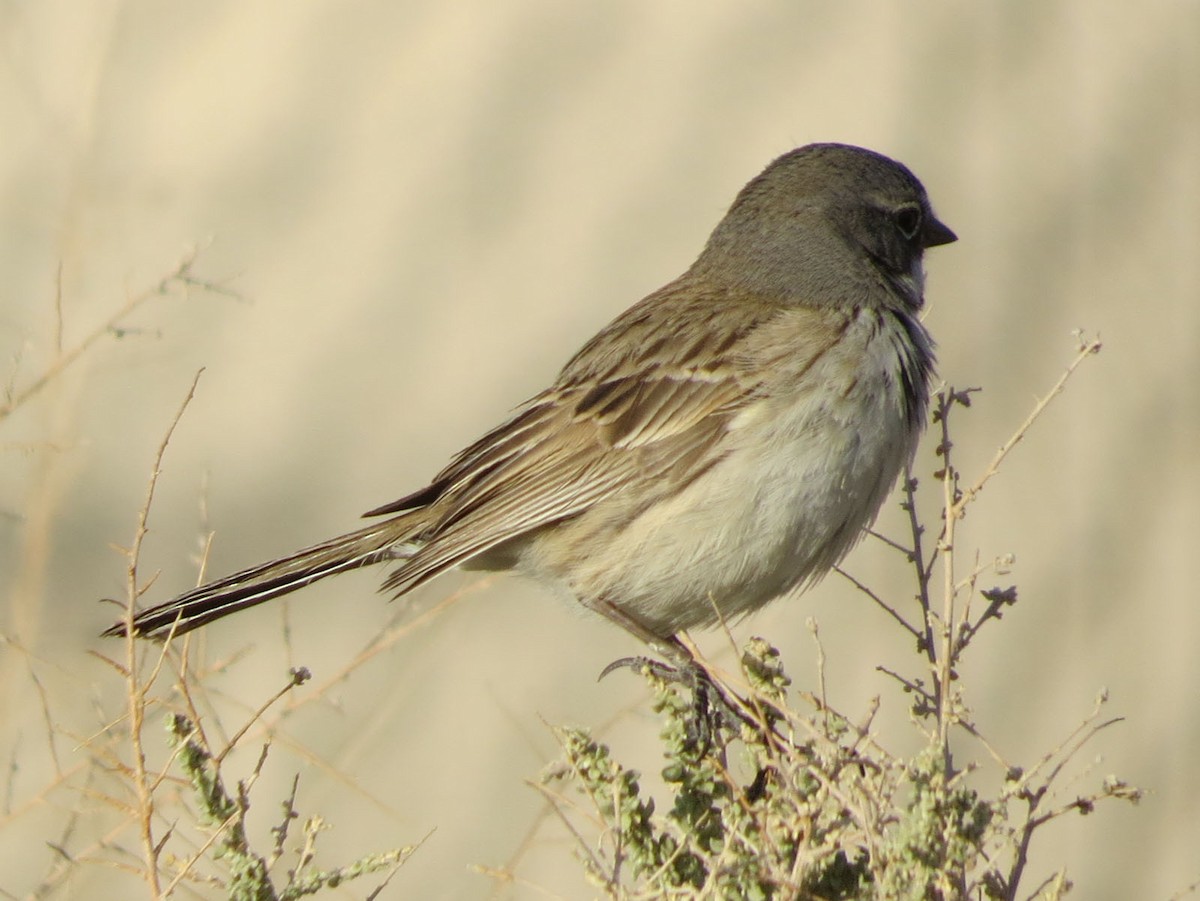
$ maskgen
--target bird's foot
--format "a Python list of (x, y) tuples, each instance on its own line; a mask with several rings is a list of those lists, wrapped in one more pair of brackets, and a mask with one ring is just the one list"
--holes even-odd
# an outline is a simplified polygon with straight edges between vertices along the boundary
[(616, 660), (604, 668), (598, 678), (602, 679), (617, 670), (627, 668), (639, 672), (648, 672), (652, 677), (665, 683), (683, 686), (691, 692), (693, 703), (692, 715), (687, 725), (687, 742), (702, 755), (706, 754), (717, 741), (722, 730), (736, 736), (744, 723), (759, 729), (762, 725), (755, 720), (746, 701), (718, 683), (708, 671), (690, 656), (670, 664), (645, 656), (633, 656)]

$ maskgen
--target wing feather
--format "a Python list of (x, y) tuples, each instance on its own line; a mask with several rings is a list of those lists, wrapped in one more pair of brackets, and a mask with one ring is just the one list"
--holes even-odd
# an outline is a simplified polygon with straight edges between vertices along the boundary
[[(777, 304), (741, 299), (733, 310), (722, 304), (720, 317), (703, 318), (719, 304), (718, 297), (667, 288), (633, 308), (588, 343), (565, 368), (554, 385), (517, 409), (509, 420), (460, 453), (433, 480), (418, 550), (390, 574), (384, 587), (401, 594), (445, 570), (511, 540), (584, 511), (636, 482), (653, 494), (669, 485), (678, 486), (708, 469), (724, 452), (722, 439), (736, 413), (754, 397), (759, 383), (740, 350), (746, 339), (781, 312)], [(403, 500), (377, 511), (393, 512)], [(644, 308), (653, 299), (652, 316)]]

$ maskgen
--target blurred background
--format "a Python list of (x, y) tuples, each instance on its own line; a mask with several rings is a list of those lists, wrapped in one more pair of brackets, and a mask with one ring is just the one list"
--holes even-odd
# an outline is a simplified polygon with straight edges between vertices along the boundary
[[(358, 2), (44, 2), (0, 6), (0, 340), (7, 404), (194, 250), (193, 273), (233, 293), (173, 290), (147, 301), (0, 423), (0, 755), (6, 771), (0, 826), (0, 893), (25, 898), (58, 871), (50, 896), (140, 897), (134, 878), (94, 861), (124, 859), (98, 842), (136, 850), (136, 832), (89, 792), (83, 744), (121, 710), (122, 681), (89, 651), (120, 652), (96, 636), (117, 614), (97, 599), (124, 596), (125, 561), (157, 447), (198, 369), (206, 371), (167, 452), (141, 563), (156, 601), (194, 584), (204, 536), (215, 530), (208, 572), (218, 575), (355, 527), (360, 512), (405, 494), (537, 388), (602, 324), (687, 267), (741, 185), (781, 152), (818, 139), (864, 144), (915, 170), (960, 241), (928, 255), (928, 319), (948, 382), (985, 389), (959, 418), (956, 450), (973, 478), (1072, 359), (1079, 328), (1105, 343), (1004, 466), (962, 528), (963, 560), (1013, 554), (1021, 601), (978, 641), (964, 675), (976, 722), (1008, 760), (1029, 765), (1068, 734), (1107, 686), (1110, 714), (1126, 716), (1078, 757), (1081, 793), (1111, 771), (1150, 790), (1143, 802), (1056, 821), (1035, 841), (1028, 889), (1062, 865), (1082, 898), (1169, 898), (1199, 879), (1200, 609), (1190, 589), (1200, 523), (1200, 9), (1192, 1), (1070, 2), (657, 4)], [(652, 771), (654, 726), (640, 681), (623, 673), (596, 684), (605, 663), (638, 650), (631, 639), (514, 579), (451, 575), (415, 594), (408, 607), (422, 612), (457, 591), (463, 599), (344, 677), (354, 657), (398, 612), (374, 592), (380, 572), (347, 576), (205, 630), (210, 692), (227, 706), (229, 731), (285, 683), (288, 665), (310, 666), (320, 693), (280, 724), (251, 819), (265, 834), (298, 771), (301, 812), (319, 811), (333, 827), (319, 846), (324, 865), (430, 836), (383, 897), (591, 897), (564, 832), (547, 821), (541, 797), (524, 783), (558, 753), (545, 722), (595, 725), (630, 763)], [(904, 736), (907, 700), (874, 665), (913, 666), (910, 640), (836, 575), (736, 627), (776, 642), (800, 688), (816, 682), (808, 617), (821, 623), (832, 703), (853, 714), (877, 694)], [(893, 552), (870, 540), (848, 557), (846, 569), (903, 604), (913, 590)], [(518, 881), (500, 887), (475, 867), (511, 868)], [(902, 520), (890, 502), (879, 527), (902, 537)], [(718, 658), (727, 643), (715, 633), (697, 637)], [(61, 876), (64, 853), (86, 861)], [(935, 467), (926, 446), (917, 474)]]

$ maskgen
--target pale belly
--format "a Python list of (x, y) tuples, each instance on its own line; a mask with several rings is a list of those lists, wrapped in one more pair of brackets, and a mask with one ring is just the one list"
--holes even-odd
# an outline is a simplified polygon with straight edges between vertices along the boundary
[(710, 624), (720, 618), (733, 619), (756, 609), (805, 582), (820, 577), (848, 551), (877, 512), (909, 454), (911, 439), (906, 430), (887, 426), (870, 434), (826, 423), (822, 428), (793, 429), (796, 424), (778, 420), (754, 453), (735, 453), (674, 499), (642, 515), (616, 536), (604, 555), (610, 564), (576, 577), (575, 594), (602, 597), (635, 616), (659, 635)]
[[(666, 497), (617, 529), (596, 528), (591, 519), (604, 517), (603, 505), (581, 517), (578, 551), (555, 587), (591, 607), (598, 602), (617, 607), (659, 637), (743, 615), (805, 583), (821, 577), (849, 550), (875, 516), (911, 453), (917, 436), (897, 395), (899, 379), (867, 377), (840, 381), (832, 377), (812, 381), (817, 387), (802, 397), (782, 398), (748, 408), (733, 422), (724, 459), (676, 495)], [(528, 568), (543, 577), (555, 567), (533, 548), (536, 557)], [(894, 364), (894, 357), (865, 362), (883, 367)], [(887, 343), (876, 342), (882, 356)]]

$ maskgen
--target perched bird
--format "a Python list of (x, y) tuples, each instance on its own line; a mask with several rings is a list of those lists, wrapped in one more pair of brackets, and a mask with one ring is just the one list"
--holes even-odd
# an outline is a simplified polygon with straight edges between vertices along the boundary
[(676, 632), (739, 617), (823, 575), (844, 556), (876, 514), (913, 451), (925, 418), (934, 363), (933, 342), (918, 317), (923, 304), (923, 252), (957, 239), (934, 215), (923, 186), (907, 168), (876, 152), (839, 144), (812, 144), (782, 155), (743, 188), (690, 269), (616, 318), (578, 351), (551, 384), (457, 456), (421, 490), (368, 512), (372, 525), (202, 585), (112, 626), (104, 635), (174, 636), (335, 574), (378, 563), (391, 566), (382, 590), (399, 596), (453, 567), (521, 572), (618, 624), (664, 654), (679, 650)]

